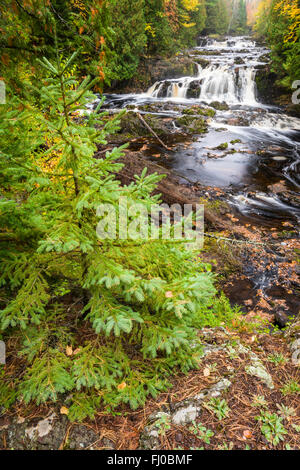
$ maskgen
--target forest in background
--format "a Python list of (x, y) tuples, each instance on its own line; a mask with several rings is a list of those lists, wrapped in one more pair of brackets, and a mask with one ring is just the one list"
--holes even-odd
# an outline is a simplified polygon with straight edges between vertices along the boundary
[[(35, 67), (34, 58), (42, 54), (50, 58), (54, 56), (54, 37), (53, 24), (56, 24), (59, 49), (64, 57), (81, 48), (80, 60), (76, 64), (81, 75), (89, 74), (100, 77), (101, 81), (108, 84), (113, 80), (129, 79), (136, 73), (141, 57), (156, 56), (169, 56), (177, 53), (181, 49), (195, 44), (196, 36), (208, 34), (244, 34), (248, 32), (246, 6), (245, 0), (94, 0), (27, 0), (22, 2), (18, 0), (4, 0), (0, 6), (0, 23), (1, 75), (7, 79), (11, 79), (14, 86), (20, 86), (24, 78), (38, 82), (41, 71)], [(14, 73), (7, 77), (13, 68)]]
[(300, 79), (300, 9), (298, 0), (261, 0), (258, 5), (258, 10), (256, 16), (256, 21), (254, 27), (257, 37), (262, 40), (265, 40), (271, 49), (272, 69), (277, 75), (281, 85), (290, 90), (293, 82)]
[(17, 89), (22, 87), (24, 79), (39, 82), (41, 70), (35, 67), (35, 58), (41, 54), (51, 58), (54, 54), (54, 40), (53, 21), (56, 25), (59, 47), (64, 58), (79, 48), (81, 49), (80, 61), (75, 64), (80, 75), (89, 74), (100, 77), (99, 91), (114, 81), (129, 80), (137, 71), (141, 58), (152, 56), (172, 56), (183, 48), (193, 45), (199, 35), (225, 34), (238, 35), (250, 33), (253, 29), (258, 39), (266, 41), (272, 50), (273, 69), (278, 75), (281, 85), (288, 87), (299, 78), (300, 71), (299, 60), (299, 46), (300, 12), (297, 0), (148, 0), (91, 0), (25, 0), (5, 0), (0, 4), (1, 58), (0, 75)]

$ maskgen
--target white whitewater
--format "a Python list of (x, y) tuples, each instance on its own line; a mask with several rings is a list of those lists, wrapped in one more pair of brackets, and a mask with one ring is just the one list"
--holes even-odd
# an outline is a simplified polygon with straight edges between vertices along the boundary
[(291, 116), (274, 114), (269, 112), (268, 115), (263, 117), (259, 116), (251, 123), (252, 127), (260, 129), (264, 129), (272, 131), (275, 130), (283, 131), (287, 131), (291, 132), (300, 130), (300, 120)]
[[(256, 89), (255, 73), (267, 63), (267, 49), (258, 45), (247, 37), (229, 37), (221, 42), (210, 38), (199, 38), (199, 46), (187, 52), (188, 57), (198, 65), (194, 76), (186, 76), (158, 81), (151, 86), (146, 93), (134, 94), (112, 95), (111, 102), (117, 105), (116, 113), (120, 107), (134, 104), (137, 111), (140, 105), (159, 103), (158, 107), (153, 106), (153, 114), (165, 115), (172, 118), (172, 124), (176, 134), (182, 130), (176, 119), (184, 108), (196, 104), (211, 104), (215, 101), (228, 103), (228, 109), (219, 110), (210, 122), (209, 132), (187, 150), (180, 148), (172, 157), (171, 167), (184, 177), (187, 175), (190, 180), (209, 186), (232, 187), (233, 192), (230, 201), (239, 211), (247, 216), (257, 216), (268, 219), (291, 217), (300, 221), (300, 210), (293, 197), (289, 203), (289, 195), (282, 197), (281, 193), (272, 191), (272, 183), (281, 180), (285, 181), (287, 190), (297, 191), (300, 186), (300, 120), (280, 112), (279, 108), (260, 103)], [(221, 155), (209, 151), (225, 141), (230, 142), (229, 151)], [(164, 102), (174, 102), (176, 106), (164, 106)], [(241, 140), (241, 144), (232, 144), (237, 139)], [(251, 192), (247, 189), (251, 183)]]
[(213, 65), (202, 70), (202, 72), (199, 78), (202, 82), (200, 95), (199, 97), (200, 101), (204, 101), (209, 103), (215, 101), (224, 101), (228, 104), (237, 104), (252, 105), (254, 106), (258, 104), (255, 97), (255, 71), (252, 67), (240, 68), (237, 69), (226, 65), (221, 65), (217, 66)]
[(228, 39), (224, 41), (218, 41), (214, 40), (209, 44), (208, 44), (204, 47), (209, 50), (231, 49), (236, 50), (243, 50), (247, 49), (247, 50), (256, 46), (256, 44), (254, 41), (248, 40), (242, 37), (238, 37), (234, 38)]
[(236, 67), (225, 65), (211, 65), (203, 69), (199, 66), (198, 76), (194, 77), (185, 77), (175, 80), (166, 80), (161, 82), (157, 82), (147, 91), (147, 95), (156, 98), (186, 99), (189, 88), (193, 82), (199, 85), (199, 92), (198, 101), (209, 103), (215, 101), (225, 102), (228, 104), (241, 104), (254, 106), (258, 105), (255, 96), (255, 70), (251, 67)]

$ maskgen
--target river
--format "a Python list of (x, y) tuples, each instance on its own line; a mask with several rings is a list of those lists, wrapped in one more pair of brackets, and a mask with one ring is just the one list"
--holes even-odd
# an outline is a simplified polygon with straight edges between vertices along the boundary
[(204, 37), (199, 46), (185, 52), (193, 59), (205, 59), (205, 66), (201, 66), (198, 60), (196, 75), (166, 80), (154, 83), (145, 93), (133, 94), (107, 95), (106, 106), (118, 109), (134, 105), (142, 114), (145, 104), (160, 104), (160, 109), (153, 114), (168, 116), (174, 119), (174, 131), (181, 131), (176, 124), (176, 117), (185, 106), (199, 105), (208, 106), (213, 102), (226, 103), (225, 109), (217, 111), (215, 117), (209, 121), (209, 129), (205, 136), (199, 136), (191, 147), (179, 146), (175, 151), (161, 159), (161, 164), (166, 164), (188, 180), (208, 187), (212, 186), (221, 188), (226, 192), (228, 202), (238, 211), (246, 217), (264, 224), (273, 224), (279, 221), (292, 220), (297, 224), (300, 219), (300, 203), (298, 195), (300, 183), (299, 171), (300, 165), (300, 119), (285, 115), (279, 107), (263, 104), (259, 100), (255, 80), (255, 73), (266, 64), (268, 49), (258, 45), (251, 38), (241, 37), (229, 37), (223, 42)]

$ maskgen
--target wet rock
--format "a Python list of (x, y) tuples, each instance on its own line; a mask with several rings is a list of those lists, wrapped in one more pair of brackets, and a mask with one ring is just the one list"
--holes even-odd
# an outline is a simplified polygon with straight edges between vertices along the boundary
[(249, 121), (246, 116), (238, 116), (240, 117), (233, 118), (229, 118), (226, 122), (226, 124), (234, 126), (249, 126)]
[(230, 109), (227, 103), (223, 102), (213, 101), (215, 102), (210, 103), (210, 106), (218, 110), (225, 111), (229, 110)]
[(256, 71), (260, 70), (264, 70), (266, 66), (265, 64), (259, 64), (255, 65), (255, 67)]
[(275, 104), (278, 99), (282, 94), (286, 93), (285, 89), (277, 84), (277, 77), (276, 73), (270, 71), (269, 64), (263, 68), (258, 69), (256, 73), (255, 79), (257, 90), (257, 97), (258, 101), (264, 104)]
[(245, 61), (240, 57), (236, 57), (234, 61), (234, 63), (240, 65), (245, 64)]
[(187, 133), (194, 134), (201, 134), (207, 132), (208, 127), (206, 121), (201, 117), (195, 116), (183, 115), (183, 116), (177, 119), (176, 121), (176, 125), (182, 127)]
[(205, 50), (193, 50), (190, 52), (194, 55), (211, 56), (217, 56), (222, 54), (222, 52), (218, 50), (211, 51)]
[(200, 115), (210, 117), (214, 117), (216, 113), (214, 109), (210, 108), (205, 108), (199, 105), (192, 105), (194, 106), (184, 108), (182, 111), (182, 114), (185, 115), (192, 115), (190, 116)]
[[(151, 132), (150, 132), (138, 117), (137, 113), (129, 111), (121, 117), (120, 124), (120, 129), (119, 133), (124, 134), (124, 138), (133, 137), (139, 136), (141, 137), (152, 136)], [(160, 136), (168, 136), (173, 130), (171, 122), (149, 114), (147, 115), (143, 115), (143, 118), (155, 133)]]
[(220, 150), (226, 150), (228, 147), (228, 143), (226, 142), (224, 143), (222, 143), (215, 148), (215, 149)]
[(220, 128), (215, 128), (215, 131), (218, 132), (226, 132), (229, 130), (227, 128), (223, 127), (218, 127)]
[(202, 68), (204, 68), (210, 64), (210, 61), (201, 57), (193, 57), (193, 59), (197, 64), (201, 65)]
[(300, 104), (288, 104), (286, 107), (286, 113), (293, 117), (295, 117), (300, 118)]
[[(161, 102), (153, 102), (155, 103), (150, 103), (138, 106), (138, 109), (146, 113), (157, 113), (169, 111), (174, 112), (181, 113), (182, 109), (182, 106), (178, 106), (173, 103)], [(132, 105), (127, 105), (127, 109), (131, 109), (132, 110), (136, 109), (136, 104)]]
[(204, 36), (200, 36), (197, 38), (197, 42), (198, 46), (203, 47), (207, 45), (208, 45), (208, 44), (210, 40), (209, 38), (205, 36), (203, 37)]
[(187, 98), (197, 98), (200, 96), (201, 88), (201, 84), (200, 80), (196, 80), (196, 81), (191, 82), (187, 91)]

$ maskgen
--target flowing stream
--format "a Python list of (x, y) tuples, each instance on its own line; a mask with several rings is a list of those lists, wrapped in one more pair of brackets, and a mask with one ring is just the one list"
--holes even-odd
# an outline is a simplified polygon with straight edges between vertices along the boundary
[(137, 110), (147, 104), (161, 104), (156, 114), (168, 116), (174, 119), (174, 131), (178, 132), (178, 127), (175, 122), (179, 112), (178, 105), (184, 107), (196, 104), (208, 106), (214, 102), (227, 103), (223, 110), (218, 110), (214, 118), (210, 119), (208, 132), (198, 137), (189, 148), (179, 145), (175, 152), (167, 156), (168, 160), (167, 165), (191, 181), (207, 187), (217, 187), (226, 192), (228, 202), (245, 217), (268, 224), (290, 220), (297, 224), (300, 219), (300, 202), (299, 198), (300, 176), (300, 119), (285, 115), (280, 108), (259, 103), (255, 79), (256, 72), (265, 65), (267, 49), (259, 46), (250, 38), (242, 37), (229, 37), (223, 42), (205, 38), (201, 39), (199, 46), (187, 52), (197, 63), (197, 73), (193, 76), (170, 79), (154, 83), (145, 93), (137, 94), (107, 95), (106, 106), (117, 109), (131, 105)]

